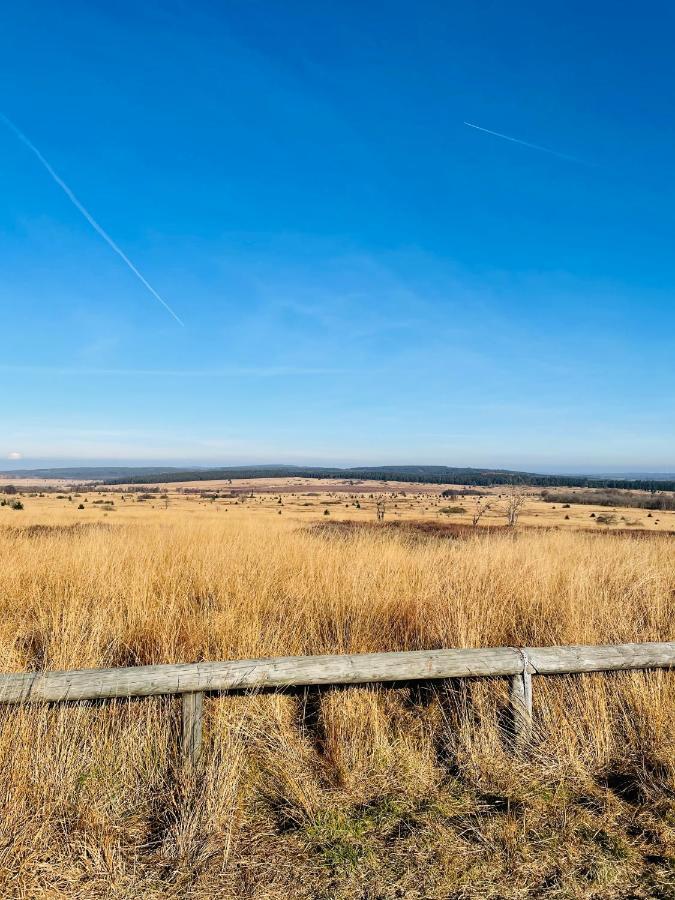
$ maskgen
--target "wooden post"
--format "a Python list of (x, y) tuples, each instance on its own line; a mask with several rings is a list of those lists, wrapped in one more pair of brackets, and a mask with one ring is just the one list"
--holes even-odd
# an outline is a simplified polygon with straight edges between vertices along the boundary
[(521, 650), (523, 658), (523, 673), (514, 674), (511, 679), (510, 701), (514, 736), (514, 745), (517, 750), (521, 749), (531, 741), (532, 735), (532, 679), (529, 660), (525, 652)]
[(203, 703), (204, 692), (194, 692), (182, 694), (182, 717), (181, 750), (184, 761), (195, 767), (198, 763), (201, 751), (202, 735)]

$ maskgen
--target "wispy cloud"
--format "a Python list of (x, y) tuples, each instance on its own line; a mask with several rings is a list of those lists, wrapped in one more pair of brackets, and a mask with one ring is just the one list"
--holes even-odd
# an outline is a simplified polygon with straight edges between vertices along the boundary
[(169, 369), (117, 368), (27, 365), (0, 364), (0, 372), (31, 375), (97, 376), (141, 377), (212, 378), (256, 378), (334, 376), (351, 374), (349, 370), (332, 368), (285, 366), (268, 366), (232, 367), (209, 369)]
[(491, 130), (465, 120), (463, 124), (478, 131), (524, 146), (528, 148), (553, 155), (559, 158), (589, 166), (594, 166), (595, 164), (564, 153), (559, 152), (553, 149), (529, 142)]
[(7, 116), (0, 112), (0, 119), (15, 135), (36, 157), (54, 181), (63, 191), (72, 203), (93, 228), (122, 260), (144, 286), (151, 294), (181, 326), (185, 325), (177, 314), (144, 277), (134, 264), (89, 212), (38, 149), (29, 139)]

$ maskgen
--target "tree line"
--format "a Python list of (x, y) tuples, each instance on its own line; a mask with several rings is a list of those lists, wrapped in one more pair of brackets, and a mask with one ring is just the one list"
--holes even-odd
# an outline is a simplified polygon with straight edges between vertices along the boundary
[(438, 485), (456, 484), (472, 487), (484, 487), (519, 484), (545, 488), (560, 487), (598, 488), (647, 491), (653, 493), (663, 491), (675, 491), (675, 480), (633, 479), (564, 475), (544, 475), (526, 472), (433, 466), (422, 466), (341, 468), (335, 467), (245, 466), (241, 467), (223, 467), (208, 469), (189, 469), (158, 473), (136, 473), (105, 480), (104, 484), (146, 484), (191, 481), (296, 477), (300, 478), (364, 480), (440, 484)]

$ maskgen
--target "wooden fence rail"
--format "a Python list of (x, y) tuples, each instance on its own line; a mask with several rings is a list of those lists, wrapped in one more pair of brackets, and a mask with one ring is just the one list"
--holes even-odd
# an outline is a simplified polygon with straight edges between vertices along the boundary
[(278, 689), (307, 686), (382, 683), (453, 678), (510, 676), (512, 717), (517, 744), (524, 744), (530, 736), (532, 708), (532, 676), (675, 667), (675, 642), (478, 649), (444, 649), (440, 650), (273, 658), (103, 669), (0, 674), (0, 703), (66, 702), (179, 694), (183, 696), (182, 747), (186, 757), (194, 762), (198, 759), (201, 743), (203, 695), (237, 690)]

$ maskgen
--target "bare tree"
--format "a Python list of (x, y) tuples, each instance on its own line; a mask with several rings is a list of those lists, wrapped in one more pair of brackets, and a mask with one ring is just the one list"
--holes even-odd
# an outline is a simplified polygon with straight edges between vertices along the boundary
[(512, 528), (516, 526), (521, 511), (527, 500), (527, 493), (524, 485), (511, 485), (506, 495), (506, 501), (505, 512), (508, 526)]
[(489, 497), (483, 496), (476, 498), (472, 514), (472, 526), (477, 527), (483, 515), (489, 511), (492, 505), (492, 502)]

